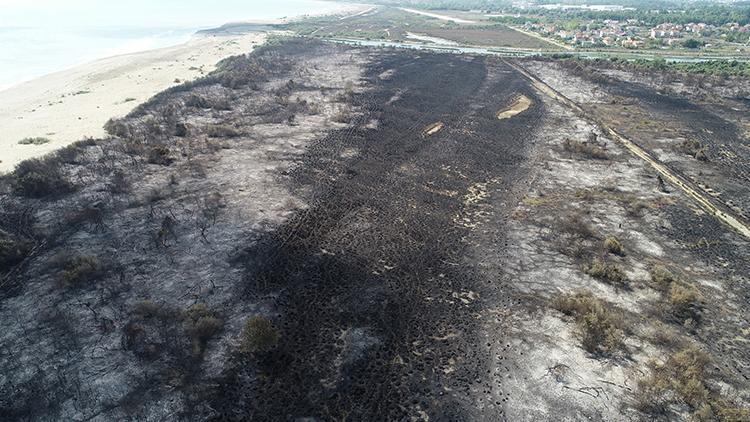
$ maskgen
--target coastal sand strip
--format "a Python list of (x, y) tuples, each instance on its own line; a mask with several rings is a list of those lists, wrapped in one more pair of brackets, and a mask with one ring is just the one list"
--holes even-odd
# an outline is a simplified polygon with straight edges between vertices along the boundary
[[(103, 59), (68, 70), (44, 76), (9, 89), (0, 93), (0, 127), (4, 128), (0, 136), (0, 173), (10, 171), (22, 160), (43, 155), (87, 137), (104, 137), (103, 125), (109, 118), (126, 114), (136, 106), (170, 86), (205, 75), (214, 69), (217, 62), (226, 57), (249, 52), (264, 41), (266, 36), (262, 33), (249, 33), (242, 35), (196, 35), (188, 42), (178, 46)], [(29, 137), (47, 137), (52, 142), (42, 145), (18, 145), (19, 140)]]

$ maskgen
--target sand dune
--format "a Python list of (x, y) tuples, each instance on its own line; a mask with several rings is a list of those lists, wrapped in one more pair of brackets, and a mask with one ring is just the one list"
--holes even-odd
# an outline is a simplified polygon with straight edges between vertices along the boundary
[[(267, 34), (255, 32), (246, 34), (196, 35), (187, 43), (167, 48), (107, 58), (64, 71), (44, 76), (0, 92), (0, 172), (11, 171), (16, 164), (22, 160), (44, 154), (86, 137), (99, 137), (104, 135), (103, 125), (111, 117), (124, 115), (137, 105), (159, 92), (181, 81), (193, 79), (211, 71), (219, 60), (229, 56), (249, 52), (254, 46), (263, 43)], [(52, 142), (42, 145), (19, 145), (18, 141), (27, 137), (48, 137)]]

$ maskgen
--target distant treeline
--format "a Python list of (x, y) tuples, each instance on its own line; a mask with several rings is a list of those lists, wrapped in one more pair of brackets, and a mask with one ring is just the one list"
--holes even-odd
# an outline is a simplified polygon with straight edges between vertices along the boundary
[[(726, 60), (717, 60), (698, 62), (669, 62), (662, 58), (648, 59), (637, 59), (633, 60), (615, 57), (610, 58), (605, 58), (593, 59), (593, 63), (608, 63), (637, 69), (648, 70), (676, 71), (688, 73), (724, 76), (735, 76), (750, 77), (750, 63), (745, 62)], [(591, 59), (584, 59), (567, 54), (560, 54), (551, 56), (553, 59), (574, 61), (583, 64), (591, 63)]]
[(623, 59), (609, 59), (615, 62), (625, 62), (633, 66), (638, 68), (660, 70), (675, 70), (690, 73), (733, 76), (741, 76), (750, 77), (750, 63), (745, 62), (721, 60), (698, 62), (668, 62), (663, 59), (648, 60), (640, 59), (632, 61), (626, 61)]
[[(699, 3), (683, 1), (659, 0), (648, 1), (643, 0), (536, 0), (537, 5), (564, 3), (574, 5), (578, 4), (595, 5), (599, 4), (618, 5), (636, 9), (634, 10), (598, 11), (574, 9), (543, 9), (539, 8), (523, 9), (514, 8), (511, 0), (371, 0), (370, 3), (428, 9), (478, 10), (540, 15), (545, 17), (569, 20), (595, 20), (612, 19), (619, 20), (636, 19), (652, 26), (668, 22), (681, 24), (701, 22), (719, 26), (726, 23), (737, 22), (744, 25), (750, 22), (750, 1), (738, 2), (731, 5), (716, 3)], [(523, 23), (530, 20), (529, 16), (519, 18), (495, 18), (496, 20), (508, 23)]]
[(512, 1), (508, 0), (372, 0), (367, 3), (395, 6), (411, 7), (413, 8), (433, 10), (439, 9), (452, 10), (499, 10), (512, 7)]
[[(567, 20), (596, 20), (611, 19), (623, 21), (629, 19), (636, 19), (650, 26), (654, 26), (663, 23), (674, 23), (681, 24), (701, 22), (718, 26), (728, 23), (735, 22), (742, 24), (750, 23), (750, 6), (706, 5), (704, 6), (695, 6), (684, 10), (664, 9), (647, 8), (632, 10), (602, 11), (580, 10), (556, 10), (534, 9), (532, 14), (553, 18), (559, 18)], [(518, 12), (529, 13), (529, 10), (518, 10)]]

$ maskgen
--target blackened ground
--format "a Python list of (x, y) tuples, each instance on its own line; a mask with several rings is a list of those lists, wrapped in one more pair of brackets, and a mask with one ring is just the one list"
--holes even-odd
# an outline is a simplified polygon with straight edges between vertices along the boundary
[[(658, 93), (648, 86), (604, 77), (602, 85), (610, 94), (637, 100), (655, 121), (675, 122), (687, 139), (698, 141), (704, 148), (710, 162), (704, 165), (717, 175), (708, 182), (717, 184), (716, 188), (723, 194), (722, 199), (738, 204), (743, 215), (750, 213), (750, 149), (745, 135), (736, 122), (719, 115), (708, 108), (674, 95)], [(697, 164), (688, 160), (683, 162), (678, 161), (670, 162), (670, 166), (677, 172), (694, 176), (697, 180), (705, 179), (702, 174), (690, 166)], [(639, 139), (641, 146), (649, 149), (649, 139)]]
[[(235, 364), (213, 393), (210, 405), (222, 420), (290, 420), (302, 418), (365, 420), (397, 420), (428, 417), (439, 420), (502, 420), (501, 404), (478, 405), (491, 391), (489, 352), (479, 337), (475, 316), (486, 306), (481, 299), (492, 285), (479, 277), (466, 255), (464, 239), (471, 229), (474, 205), (485, 197), (484, 185), (489, 182), (497, 193), (517, 182), (526, 164), (527, 144), (544, 110), (526, 82), (505, 65), (487, 58), (402, 53), (377, 53), (367, 75), (368, 91), (353, 98), (362, 112), (348, 129), (337, 131), (313, 145), (293, 177), (297, 188), (312, 190), (313, 203), (278, 230), (253, 245), (239, 258), (247, 267), (247, 295), (276, 295), (280, 336), (278, 349), (259, 359), (236, 355)], [(519, 93), (536, 100), (533, 107), (512, 119), (498, 120), (494, 114)], [(424, 127), (439, 121), (446, 125), (437, 134), (424, 136)]]

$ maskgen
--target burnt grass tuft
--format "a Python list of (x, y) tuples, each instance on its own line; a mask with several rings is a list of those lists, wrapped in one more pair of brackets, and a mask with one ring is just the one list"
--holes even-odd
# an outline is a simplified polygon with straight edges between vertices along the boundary
[(610, 310), (610, 306), (590, 293), (578, 293), (580, 294), (562, 296), (552, 301), (552, 306), (564, 314), (574, 317), (577, 327), (582, 348), (593, 355), (602, 356), (610, 356), (625, 349), (623, 330), (624, 322), (621, 315)]

